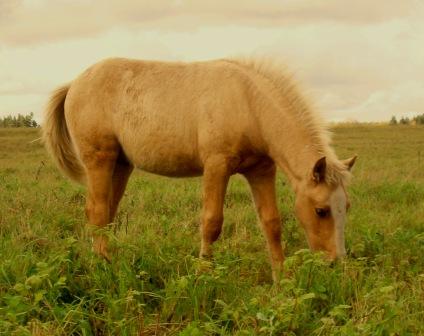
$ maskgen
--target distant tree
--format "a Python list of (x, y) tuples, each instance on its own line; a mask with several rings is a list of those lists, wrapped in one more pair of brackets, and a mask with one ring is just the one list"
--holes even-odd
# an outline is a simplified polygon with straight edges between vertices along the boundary
[(405, 125), (409, 125), (410, 123), (410, 119), (407, 117), (403, 117), (399, 120), (399, 124)]
[(38, 127), (38, 126), (37, 122), (33, 119), (34, 115), (32, 112), (27, 115), (25, 115), (19, 114), (14, 116), (10, 115), (0, 118), (0, 127), (5, 128), (26, 127)]
[(392, 116), (392, 117), (389, 123), (391, 125), (397, 125), (398, 123), (398, 122), (395, 116)]
[(413, 119), (417, 125), (424, 125), (424, 113), (422, 114), (417, 116), (413, 118)]

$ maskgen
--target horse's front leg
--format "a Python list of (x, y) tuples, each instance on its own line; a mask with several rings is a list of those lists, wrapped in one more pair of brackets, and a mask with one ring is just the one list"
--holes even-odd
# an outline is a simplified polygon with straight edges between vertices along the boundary
[(203, 206), (201, 222), (201, 242), (200, 257), (210, 258), (212, 254), (211, 244), (217, 240), (221, 232), (223, 220), (223, 208), (226, 189), (230, 175), (229, 172), (228, 160), (222, 156), (216, 156), (208, 159), (204, 164), (203, 181)]
[(272, 272), (274, 283), (278, 283), (279, 281), (280, 274), (283, 268), (284, 258), (281, 242), (281, 222), (276, 201), (275, 181), (276, 173), (276, 169), (274, 163), (265, 163), (244, 174), (249, 183), (264, 234), (267, 240), (270, 256), (272, 268)]

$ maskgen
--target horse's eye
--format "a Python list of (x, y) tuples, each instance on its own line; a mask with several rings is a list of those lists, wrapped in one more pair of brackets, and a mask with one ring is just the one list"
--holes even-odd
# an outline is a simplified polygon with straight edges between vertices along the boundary
[(329, 209), (323, 208), (315, 208), (315, 211), (318, 216), (318, 217), (323, 218), (327, 217), (330, 211)]

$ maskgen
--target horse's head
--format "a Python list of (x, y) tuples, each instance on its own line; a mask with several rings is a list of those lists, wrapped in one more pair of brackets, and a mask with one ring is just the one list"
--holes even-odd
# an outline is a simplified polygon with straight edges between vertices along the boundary
[(347, 160), (327, 163), (326, 157), (319, 159), (311, 169), (310, 174), (297, 188), (296, 193), (296, 214), (305, 231), (310, 248), (315, 251), (323, 251), (327, 253), (328, 257), (332, 260), (345, 255), (344, 229), (346, 220), (346, 213), (350, 206), (348, 196), (346, 192), (345, 185), (350, 170), (356, 160), (356, 156)]

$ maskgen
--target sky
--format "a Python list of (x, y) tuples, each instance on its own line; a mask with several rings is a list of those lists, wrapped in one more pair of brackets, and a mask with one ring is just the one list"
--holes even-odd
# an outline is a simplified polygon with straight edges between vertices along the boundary
[(321, 114), (331, 121), (388, 121), (391, 117), (412, 116), (424, 112), (424, 0), (213, 0), (158, 0), (152, 1), (140, 0), (0, 0), (0, 116), (33, 112), (40, 121), (50, 92), (63, 83), (69, 82), (90, 65), (102, 59), (114, 56), (144, 59), (190, 61), (239, 56), (268, 56), (287, 65)]

